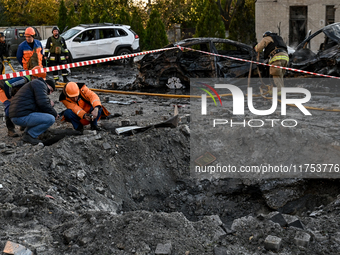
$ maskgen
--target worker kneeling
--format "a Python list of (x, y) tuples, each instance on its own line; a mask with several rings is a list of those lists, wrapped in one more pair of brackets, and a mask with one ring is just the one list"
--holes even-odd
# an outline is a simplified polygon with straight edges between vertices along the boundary
[(53, 107), (48, 96), (55, 90), (55, 85), (53, 80), (45, 80), (41, 77), (27, 83), (23, 86), (20, 89), (11, 100), (9, 108), (9, 116), (14, 124), (20, 126), (25, 127), (25, 132), (22, 138), (23, 141), (35, 145), (42, 141), (38, 139), (38, 136), (46, 131), (55, 121), (59, 116)]
[(60, 95), (59, 100), (64, 104), (67, 109), (64, 113), (64, 117), (66, 121), (71, 122), (75, 130), (82, 132), (84, 128), (84, 125), (91, 125), (91, 130), (101, 130), (98, 126), (98, 121), (102, 115), (105, 116), (111, 115), (102, 104), (97, 94), (92, 91), (83, 83), (68, 82)]

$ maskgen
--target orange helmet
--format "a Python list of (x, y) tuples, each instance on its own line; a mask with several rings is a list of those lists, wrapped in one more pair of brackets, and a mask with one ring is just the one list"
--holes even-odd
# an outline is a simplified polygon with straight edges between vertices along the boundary
[(25, 36), (32, 36), (32, 38), (35, 34), (35, 30), (31, 27), (27, 27), (29, 28), (26, 28), (25, 32)]
[(70, 82), (66, 84), (66, 86), (65, 90), (68, 97), (74, 97), (78, 96), (80, 92), (79, 93), (79, 88), (77, 84), (74, 82)]
[[(40, 77), (44, 79), (46, 78), (46, 72), (44, 71), (40, 73), (33, 73), (32, 75), (36, 77)], [(32, 70), (38, 69), (42, 69), (43, 68), (39, 66), (35, 66)]]

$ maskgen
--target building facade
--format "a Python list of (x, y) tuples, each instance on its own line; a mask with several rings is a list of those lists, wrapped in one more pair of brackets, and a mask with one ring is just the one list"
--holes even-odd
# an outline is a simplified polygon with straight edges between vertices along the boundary
[[(318, 30), (331, 23), (340, 22), (340, 0), (261, 0), (257, 0), (255, 5), (256, 29), (257, 40), (260, 41), (264, 32), (267, 31), (271, 31), (279, 34), (290, 47), (295, 47), (304, 40), (310, 30), (312, 34)], [(312, 51), (317, 51), (324, 40), (323, 35), (320, 35), (312, 40), (310, 47)]]

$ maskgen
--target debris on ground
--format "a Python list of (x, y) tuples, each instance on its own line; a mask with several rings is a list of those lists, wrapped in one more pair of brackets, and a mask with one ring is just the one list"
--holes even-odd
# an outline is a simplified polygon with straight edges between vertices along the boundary
[[(299, 254), (338, 254), (340, 249), (340, 179), (279, 179), (193, 178), (189, 173), (190, 155), (190, 137), (195, 135), (191, 119), (191, 105), (189, 99), (166, 98), (137, 95), (110, 95), (117, 102), (137, 101), (133, 104), (111, 104), (104, 101), (108, 94), (98, 92), (100, 99), (110, 112), (122, 114), (116, 117), (99, 120), (101, 131), (97, 132), (86, 127), (83, 135), (73, 129), (71, 124), (58, 121), (40, 138), (45, 142), (57, 136), (61, 138), (46, 146), (33, 146), (22, 142), (20, 137), (8, 137), (4, 121), (0, 121), (0, 250), (6, 252), (8, 242), (37, 255), (52, 255), (108, 254), (127, 255), (181, 254), (206, 255), (239, 254), (249, 255), (274, 254), (294, 255)], [(254, 161), (263, 159), (254, 153), (257, 143), (266, 144), (265, 156), (271, 160), (284, 156), (319, 158), (318, 149), (302, 151), (307, 142), (315, 148), (322, 146), (324, 154), (334, 155), (340, 149), (338, 116), (336, 112), (312, 112), (319, 123), (309, 122), (293, 110), (302, 127), (301, 132), (285, 131), (257, 131), (260, 141), (255, 141), (250, 132), (242, 135), (236, 130), (230, 137), (227, 149), (231, 160), (242, 162), (247, 158)], [(150, 128), (142, 132), (126, 135), (118, 135), (115, 130), (123, 126), (154, 127), (173, 121), (174, 109), (177, 105), (178, 116), (175, 127)], [(339, 98), (322, 95), (317, 95), (310, 102), (316, 107), (326, 106), (339, 107)], [(63, 104), (57, 102), (60, 90), (51, 95), (58, 113), (64, 110)], [(262, 98), (256, 98), (256, 107), (265, 108), (271, 104)], [(73, 72), (79, 77), (83, 77), (87, 69)], [(242, 155), (235, 149), (240, 146), (247, 148)], [(311, 89), (327, 89), (308, 84)], [(336, 92), (332, 86), (327, 93)], [(109, 68), (104, 65), (103, 72), (107, 72)], [(282, 142), (280, 149), (275, 145)], [(310, 128), (313, 132), (306, 131), (306, 127)], [(295, 151), (290, 153), (293, 144)], [(3, 105), (0, 111), (3, 117)], [(96, 72), (100, 74), (100, 66)]]

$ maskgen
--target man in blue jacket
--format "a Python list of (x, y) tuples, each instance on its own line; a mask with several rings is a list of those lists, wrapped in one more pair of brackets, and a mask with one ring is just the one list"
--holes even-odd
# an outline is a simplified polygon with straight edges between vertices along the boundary
[(43, 53), (43, 49), (42, 45), (40, 41), (34, 39), (35, 34), (35, 30), (31, 27), (28, 27), (25, 31), (25, 36), (26, 40), (19, 45), (17, 52), (17, 59), (21, 66), (22, 65), (24, 70), (30, 70), (37, 66), (43, 67), (42, 63)]
[(48, 95), (52, 93), (55, 89), (54, 80), (44, 80), (43, 78), (39, 78), (24, 85), (16, 94), (12, 99), (9, 109), (9, 116), (14, 124), (19, 126), (26, 127), (25, 132), (22, 138), (23, 141), (35, 145), (41, 142), (38, 138), (38, 136), (47, 130), (51, 126), (52, 126), (58, 116), (58, 114), (52, 106)]

